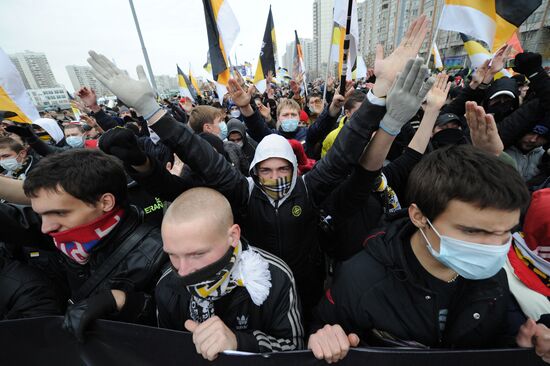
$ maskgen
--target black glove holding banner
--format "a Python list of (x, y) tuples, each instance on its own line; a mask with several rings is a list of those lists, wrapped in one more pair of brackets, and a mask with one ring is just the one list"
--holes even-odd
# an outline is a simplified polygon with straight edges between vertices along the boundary
[(11, 125), (4, 128), (8, 132), (13, 133), (19, 136), (25, 141), (30, 138), (36, 136), (30, 124), (19, 124), (15, 125)]
[(105, 290), (68, 307), (64, 317), (63, 328), (77, 338), (79, 342), (84, 343), (84, 332), (88, 327), (91, 322), (117, 310), (116, 302), (111, 290)]
[(541, 54), (538, 53), (528, 52), (516, 54), (515, 58), (513, 70), (524, 75), (529, 78), (533, 77), (540, 72), (545, 70), (542, 67), (542, 59)]
[(130, 165), (137, 166), (145, 164), (147, 160), (147, 156), (145, 154), (139, 147), (136, 135), (129, 129), (120, 127), (116, 127), (111, 129), (101, 136), (99, 143), (99, 148), (106, 153), (117, 157), (125, 163)]

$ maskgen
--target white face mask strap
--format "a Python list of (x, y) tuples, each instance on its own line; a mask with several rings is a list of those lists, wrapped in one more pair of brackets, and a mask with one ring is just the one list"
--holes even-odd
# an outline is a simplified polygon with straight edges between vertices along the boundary
[(440, 234), (432, 223), (428, 218), (426, 218), (428, 223), (429, 223), (432, 228), (436, 234), (437, 234), (440, 239), (441, 237), (441, 235)]

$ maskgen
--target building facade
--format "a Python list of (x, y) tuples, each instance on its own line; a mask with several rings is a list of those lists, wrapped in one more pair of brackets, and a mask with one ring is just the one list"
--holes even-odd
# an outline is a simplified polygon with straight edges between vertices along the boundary
[(32, 102), (40, 112), (45, 111), (61, 109), (70, 109), (70, 101), (67, 94), (65, 88), (61, 87), (56, 87), (54, 88), (28, 89), (26, 92)]
[(112, 96), (113, 94), (98, 80), (94, 76), (91, 71), (91, 67), (87, 66), (67, 65), (66, 70), (69, 76), (72, 85), (75, 91), (76, 91), (82, 87), (86, 87), (91, 88), (95, 91), (98, 97)]
[(313, 5), (313, 37), (312, 56), (315, 61), (315, 66), (310, 73), (310, 79), (320, 77), (324, 77), (326, 70), (329, 57), (333, 26), (333, 14), (334, 0), (314, 0)]
[(58, 85), (45, 54), (43, 53), (28, 51), (23, 51), (25, 52), (16, 53), (9, 55), (10, 59), (17, 69), (22, 79), (24, 85), (26, 89), (56, 88)]

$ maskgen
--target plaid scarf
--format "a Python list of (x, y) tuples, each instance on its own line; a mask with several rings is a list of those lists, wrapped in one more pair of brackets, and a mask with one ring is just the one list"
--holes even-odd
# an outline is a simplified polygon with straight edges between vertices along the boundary
[(384, 207), (384, 213), (393, 213), (401, 209), (401, 205), (395, 192), (388, 184), (387, 179), (382, 172), (375, 182), (375, 187), (374, 192), (380, 193)]
[(259, 177), (259, 183), (265, 193), (271, 198), (276, 201), (281, 199), (290, 191), (292, 180), (292, 175), (289, 176), (281, 177), (274, 179), (263, 178)]
[(75, 227), (71, 229), (60, 232), (51, 233), (49, 234), (54, 240), (55, 246), (65, 255), (79, 264), (83, 265), (88, 262), (92, 249), (99, 243), (101, 239), (111, 232), (121, 220), (124, 214), (124, 210), (115, 208), (89, 223)]

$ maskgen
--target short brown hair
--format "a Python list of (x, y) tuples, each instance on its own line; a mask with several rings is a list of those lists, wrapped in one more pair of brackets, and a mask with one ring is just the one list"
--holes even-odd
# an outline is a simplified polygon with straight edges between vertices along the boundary
[(200, 105), (193, 109), (190, 115), (189, 121), (189, 125), (195, 133), (202, 133), (204, 124), (213, 123), (215, 119), (220, 116), (220, 112), (217, 108), (210, 106), (204, 105)]
[(17, 153), (21, 152), (24, 148), (21, 144), (12, 138), (10, 137), (0, 137), (0, 148), (8, 148)]
[(510, 211), (518, 209), (523, 211), (527, 208), (530, 198), (526, 184), (515, 168), (496, 157), (470, 145), (452, 145), (445, 148), (438, 149), (426, 155), (414, 168), (409, 177), (407, 185), (407, 196), (409, 204), (415, 203), (426, 217), (433, 221), (446, 209), (450, 201), (454, 199), (475, 205), (481, 209), (488, 208)]
[(295, 101), (291, 99), (285, 98), (284, 98), (279, 101), (277, 108), (277, 118), (278, 118), (283, 108), (288, 108), (296, 110), (299, 113), (301, 109), (300, 105)]

